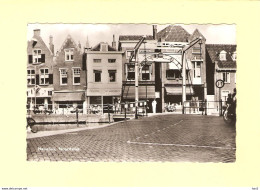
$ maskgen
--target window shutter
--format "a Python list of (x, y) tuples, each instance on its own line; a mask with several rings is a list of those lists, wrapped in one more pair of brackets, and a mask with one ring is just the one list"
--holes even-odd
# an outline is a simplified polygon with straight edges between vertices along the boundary
[(36, 77), (36, 85), (39, 85), (39, 74), (37, 74)]
[(29, 62), (30, 63), (32, 63), (33, 59), (32, 55), (30, 55), (28, 56)]
[(41, 54), (41, 63), (45, 63), (45, 54)]
[(49, 84), (53, 84), (53, 74), (49, 74)]
[(150, 73), (151, 75), (153, 71), (153, 65), (152, 63), (149, 67)]

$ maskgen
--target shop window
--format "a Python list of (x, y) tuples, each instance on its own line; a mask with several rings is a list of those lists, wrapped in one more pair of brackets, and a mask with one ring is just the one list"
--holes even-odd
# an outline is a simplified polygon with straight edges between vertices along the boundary
[(67, 75), (67, 69), (60, 69), (60, 85), (67, 85), (68, 80)]
[(48, 85), (49, 83), (49, 70), (45, 68), (41, 68), (43, 69), (40, 69), (40, 85)]
[(108, 70), (109, 76), (109, 81), (112, 82), (116, 82), (116, 70)]
[(100, 70), (94, 70), (94, 81), (97, 82), (101, 82), (101, 77), (102, 71)]
[(108, 59), (108, 63), (115, 63), (116, 61), (116, 59)]
[(142, 76), (142, 80), (151, 80), (150, 66), (148, 65), (146, 65), (142, 67), (142, 74), (141, 72)]
[(42, 52), (41, 49), (34, 49), (33, 52), (33, 63), (41, 63), (41, 59), (42, 55), (41, 56)]
[(228, 72), (223, 72), (222, 75), (222, 79), (223, 79), (225, 83), (230, 83), (230, 73)]
[(63, 50), (65, 51), (65, 61), (73, 61), (74, 59), (74, 50), (72, 47), (71, 49), (67, 49)]
[(133, 65), (128, 65), (127, 68), (127, 80), (135, 80), (135, 66)]
[(193, 74), (193, 78), (200, 78), (201, 76), (201, 62), (195, 61), (193, 66), (194, 66)]
[(166, 70), (166, 78), (169, 79), (177, 79), (181, 78), (181, 74), (179, 70), (168, 69), (170, 70)]
[(73, 85), (80, 85), (80, 68), (73, 68)]
[(34, 85), (35, 83), (35, 70), (33, 69), (27, 69), (27, 85)]

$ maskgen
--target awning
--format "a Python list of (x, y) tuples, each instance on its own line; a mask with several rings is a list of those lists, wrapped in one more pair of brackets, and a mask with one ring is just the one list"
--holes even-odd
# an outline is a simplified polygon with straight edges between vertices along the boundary
[[(176, 86), (178, 87), (165, 87), (167, 95), (182, 95), (182, 87), (180, 86)], [(194, 93), (194, 91), (192, 87), (190, 86), (186, 86), (186, 95), (193, 95)]]
[(84, 92), (70, 92), (68, 93), (64, 92), (60, 93), (54, 92), (54, 94), (52, 96), (52, 101), (84, 101), (85, 99)]
[[(124, 92), (123, 93), (123, 98), (126, 99), (135, 99), (135, 86), (127, 86), (123, 87)], [(147, 86), (147, 98), (150, 99), (154, 99), (155, 97), (155, 86)], [(139, 99), (146, 99), (146, 86), (139, 86), (138, 89)]]

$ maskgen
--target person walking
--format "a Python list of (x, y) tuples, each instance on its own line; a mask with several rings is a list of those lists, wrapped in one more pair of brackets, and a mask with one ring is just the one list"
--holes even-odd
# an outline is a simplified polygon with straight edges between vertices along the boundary
[(156, 107), (157, 103), (155, 99), (154, 99), (152, 103), (153, 113), (156, 113)]

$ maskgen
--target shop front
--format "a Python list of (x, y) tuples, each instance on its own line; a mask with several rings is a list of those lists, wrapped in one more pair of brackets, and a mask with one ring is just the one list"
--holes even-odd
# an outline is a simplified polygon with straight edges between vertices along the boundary
[(27, 91), (27, 110), (31, 110), (31, 111), (36, 109), (42, 111), (47, 109), (48, 110), (52, 110), (52, 102), (51, 100), (53, 88), (44, 88), (37, 86), (33, 88), (28, 88)]
[(79, 110), (79, 112), (85, 113), (84, 104), (85, 106), (85, 92), (81, 91), (77, 91), (79, 92), (54, 92), (52, 97), (53, 105), (54, 109), (53, 109), (55, 114), (66, 114), (73, 113), (73, 112), (77, 107)]
[(110, 113), (115, 112), (116, 112), (119, 110), (119, 106), (121, 101), (121, 88), (107, 89), (97, 89), (91, 88), (93, 89), (87, 89), (87, 109), (89, 114), (102, 113), (100, 114), (106, 113), (109, 111)]
[[(150, 86), (146, 85), (148, 86), (139, 86), (138, 89), (138, 95), (139, 101), (143, 102), (147, 102), (147, 112), (150, 113), (152, 112), (152, 101), (153, 103), (154, 99), (159, 98), (156, 96), (155, 87), (156, 86)], [(122, 95), (123, 100), (121, 101), (126, 102), (131, 102), (130, 107), (135, 107), (134, 103), (135, 101), (135, 86), (124, 86), (123, 89), (123, 97)], [(143, 105), (138, 105), (141, 106)], [(158, 103), (158, 100), (157, 101)]]

